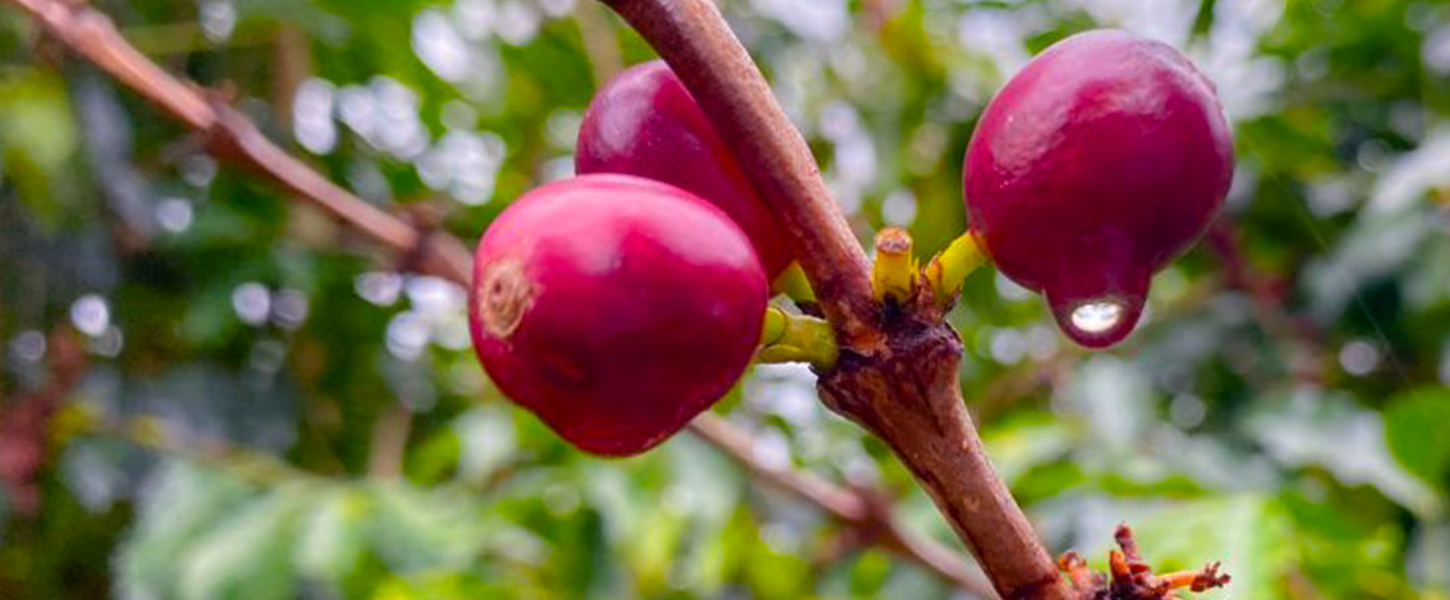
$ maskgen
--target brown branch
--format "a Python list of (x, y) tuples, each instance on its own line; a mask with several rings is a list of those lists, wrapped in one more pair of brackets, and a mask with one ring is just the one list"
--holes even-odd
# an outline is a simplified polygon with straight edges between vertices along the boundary
[(866, 255), (830, 195), (808, 146), (776, 102), (760, 71), (726, 25), (718, 10), (707, 0), (603, 0), (648, 40), (688, 87), (739, 160), (751, 181), (793, 239), (793, 250), (811, 282), (824, 314), (836, 326), (842, 345), (869, 351), (880, 344), (881, 333), (875, 326), (876, 305), (873, 301)]
[(741, 162), (754, 185), (795, 240), (792, 245), (840, 339), (841, 359), (822, 375), (817, 385), (827, 406), (882, 437), (906, 465), (976, 556), (1002, 598), (1055, 600), (1079, 597), (1067, 584), (1003, 482), (996, 475), (963, 403), (957, 371), (963, 352), (960, 338), (943, 320), (931, 293), (918, 293), (916, 298), (875, 303), (865, 254), (827, 191), (808, 147), (774, 100), (767, 84), (716, 8), (706, 0), (603, 0), (638, 30), (682, 79)]
[(996, 598), (988, 582), (966, 568), (965, 557), (932, 540), (914, 535), (897, 522), (886, 499), (837, 486), (813, 474), (765, 464), (756, 457), (750, 435), (723, 418), (706, 412), (691, 423), (692, 432), (736, 461), (757, 478), (819, 507), (836, 520), (852, 527), (868, 541), (890, 550), (974, 595), (984, 598)]
[(423, 237), (412, 227), (341, 188), (271, 142), (243, 114), (212, 99), (197, 86), (170, 75), (126, 42), (106, 16), (83, 4), (62, 0), (6, 0), (34, 16), (53, 36), (169, 114), (206, 136), (208, 149), (214, 155), (256, 174), (395, 250), (412, 252), (426, 244), (422, 252), (428, 259), (420, 262), (424, 271), (463, 281), (469, 274), (470, 257), (462, 245), (438, 236)]

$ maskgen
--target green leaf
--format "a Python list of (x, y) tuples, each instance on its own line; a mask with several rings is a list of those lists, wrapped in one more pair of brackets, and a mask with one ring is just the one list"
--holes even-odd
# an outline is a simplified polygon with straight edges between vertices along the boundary
[(115, 564), (117, 587), (122, 598), (163, 598), (172, 596), (178, 572), (177, 558), (189, 554), (192, 543), (203, 536), (220, 520), (246, 502), (252, 493), (236, 481), (182, 462), (171, 462), (160, 468), (147, 494), (142, 497), (139, 519), (122, 544)]
[(222, 523), (188, 551), (175, 557), (181, 561), (177, 597), (181, 600), (286, 600), (294, 597), (296, 584), (294, 549), (299, 519), (311, 501), (309, 497), (316, 489), (295, 485), (277, 490), (258, 502), (250, 504)]
[(1391, 453), (1407, 470), (1443, 491), (1450, 487), (1450, 445), (1445, 442), (1450, 439), (1450, 391), (1443, 388), (1430, 388), (1404, 394), (1393, 399), (1384, 414), (1386, 437)]
[(339, 586), (358, 566), (367, 547), (366, 531), (370, 514), (366, 495), (353, 487), (344, 487), (317, 500), (317, 507), (301, 522), (297, 549), (297, 566), (301, 575)]

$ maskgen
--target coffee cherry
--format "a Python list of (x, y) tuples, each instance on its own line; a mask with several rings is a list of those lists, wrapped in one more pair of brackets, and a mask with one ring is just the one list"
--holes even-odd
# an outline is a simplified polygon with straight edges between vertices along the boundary
[(657, 60), (632, 67), (614, 78), (596, 94), (584, 116), (576, 148), (576, 171), (581, 174), (598, 173), (624, 173), (669, 183), (698, 195), (724, 210), (750, 237), (771, 279), (778, 275), (792, 260), (785, 236), (770, 211), (755, 192), (739, 164), (681, 81), (663, 61)]
[(1007, 83), (985, 110), (969, 145), (964, 167), (966, 199), (972, 231), (1004, 274), (1021, 285), (1044, 294), (1060, 327), (1075, 341), (1089, 347), (1107, 347), (1128, 336), (1139, 319), (1153, 273), (1187, 249), (1204, 232), (1229, 189), (1233, 169), (1232, 134), (1211, 84), (1182, 54), (1170, 46), (1119, 31), (1094, 31), (1073, 36), (1050, 47)]
[(592, 453), (615, 456), (637, 454), (661, 442), (728, 392), (750, 362), (759, 338), (768, 296), (768, 282), (747, 236), (721, 210), (688, 192), (663, 183), (622, 175), (590, 175), (542, 186), (520, 198), (495, 220), (478, 245), (470, 303), (470, 323), (475, 349), (487, 372), (504, 394), (533, 413), (574, 446)]

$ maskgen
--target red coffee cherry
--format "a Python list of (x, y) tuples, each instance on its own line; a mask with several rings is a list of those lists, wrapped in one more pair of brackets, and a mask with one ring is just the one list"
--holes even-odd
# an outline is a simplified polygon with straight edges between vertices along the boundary
[(591, 453), (615, 456), (633, 455), (657, 445), (728, 392), (748, 365), (757, 346), (768, 296), (768, 282), (747, 236), (721, 210), (684, 190), (658, 182), (624, 175), (591, 175), (546, 185), (521, 197), (495, 220), (478, 245), (470, 303), (470, 323), (475, 348), (484, 367), (505, 395), (534, 413), (571, 444)]
[(663, 61), (655, 60), (624, 70), (596, 94), (585, 114), (576, 147), (576, 170), (579, 174), (600, 173), (631, 174), (675, 185), (707, 200), (724, 210), (750, 236), (770, 278), (777, 276), (792, 260), (787, 242), (772, 213), (755, 192), (739, 164), (681, 81)]
[(972, 231), (1004, 274), (1025, 287), (1044, 293), (1058, 324), (1069, 337), (1087, 347), (1108, 347), (1129, 335), (1140, 316), (1152, 274), (1188, 248), (1206, 229), (1230, 187), (1233, 168), (1232, 135), (1211, 83), (1179, 52), (1168, 45), (1119, 31), (1081, 33), (1055, 44), (1033, 60), (998, 93), (981, 117), (965, 158), (965, 190)]

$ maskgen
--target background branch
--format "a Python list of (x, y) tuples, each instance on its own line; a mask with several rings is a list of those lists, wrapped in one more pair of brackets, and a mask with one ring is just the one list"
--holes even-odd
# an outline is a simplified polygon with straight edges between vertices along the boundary
[(997, 598), (987, 581), (978, 574), (968, 570), (965, 557), (932, 540), (912, 535), (896, 520), (886, 499), (867, 492), (842, 488), (812, 474), (781, 467), (767, 465), (756, 458), (753, 443), (748, 433), (721, 417), (708, 412), (696, 418), (691, 429), (701, 438), (729, 456), (760, 480), (816, 505), (839, 521), (855, 528), (870, 542), (888, 549), (951, 582), (974, 595), (984, 598)]
[(341, 188), (271, 142), (245, 116), (204, 93), (199, 87), (170, 75), (126, 42), (106, 16), (85, 5), (52, 0), (6, 0), (36, 17), (54, 37), (180, 121), (205, 136), (210, 153), (267, 180), (396, 251), (415, 253), (419, 270), (460, 281), (467, 281), (471, 261), (467, 250), (455, 240), (440, 236), (425, 236), (406, 223)]

